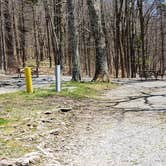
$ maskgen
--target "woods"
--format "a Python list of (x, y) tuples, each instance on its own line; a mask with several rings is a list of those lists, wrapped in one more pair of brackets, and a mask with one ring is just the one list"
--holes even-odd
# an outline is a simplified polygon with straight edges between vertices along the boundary
[(36, 67), (40, 67), (41, 62), (47, 62), (48, 67), (52, 68), (59, 63), (64, 74), (71, 74), (74, 81), (80, 81), (82, 77), (87, 75), (93, 78), (94, 81), (109, 81), (110, 77), (136, 77), (137, 72), (149, 69), (159, 70), (163, 73), (165, 70), (165, 59), (166, 7), (164, 1), (160, 0), (146, 1), (140, 0), (83, 0), (1, 0), (0, 1), (0, 68), (3, 72), (16, 71), (18, 67), (23, 67), (27, 66), (29, 61), (34, 61)]

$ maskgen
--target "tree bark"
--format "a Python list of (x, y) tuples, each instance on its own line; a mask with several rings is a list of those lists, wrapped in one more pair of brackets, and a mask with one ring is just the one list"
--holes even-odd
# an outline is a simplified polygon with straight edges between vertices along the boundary
[(70, 52), (69, 52), (72, 56), (72, 81), (81, 81), (80, 66), (80, 59), (78, 47), (78, 34), (76, 24), (76, 20), (74, 14), (74, 1), (72, 0), (67, 0), (68, 19), (68, 36), (69, 42), (68, 40), (69, 48)]
[(6, 58), (5, 54), (6, 55), (5, 53), (4, 40), (4, 38), (3, 25), (3, 21), (2, 16), (3, 18), (2, 11), (2, 1), (0, 0), (0, 45), (1, 57), (0, 62), (1, 60), (1, 67), (2, 71), (6, 71), (7, 69)]
[(102, 16), (101, 9), (101, 5), (99, 0), (94, 1), (90, 0), (87, 0), (87, 2), (89, 14), (90, 21), (92, 33), (95, 41), (96, 56), (95, 69), (95, 74), (93, 80), (94, 81), (104, 82), (108, 82), (110, 81), (108, 71), (107, 57), (106, 52), (106, 45), (104, 33), (102, 27), (101, 14)]
[(9, 0), (4, 0), (4, 15), (5, 31), (5, 46), (6, 50), (5, 48), (7, 59), (8, 57), (7, 62), (7, 67), (12, 69), (16, 67), (16, 60), (14, 54), (13, 38), (12, 25), (11, 17), (10, 13), (10, 9)]
[(146, 65), (145, 50), (145, 40), (144, 42), (145, 34), (144, 20), (143, 11), (143, 0), (138, 0), (137, 2), (139, 13), (140, 24), (140, 28), (141, 32), (140, 31), (141, 35), (140, 33), (141, 42), (142, 56), (142, 69), (144, 72), (146, 68), (145, 64)]

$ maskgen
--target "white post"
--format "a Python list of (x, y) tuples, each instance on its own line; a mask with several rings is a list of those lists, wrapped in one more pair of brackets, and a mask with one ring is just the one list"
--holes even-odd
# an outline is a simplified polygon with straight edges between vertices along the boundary
[(56, 92), (60, 92), (61, 90), (61, 69), (60, 65), (57, 65), (55, 70), (56, 84)]

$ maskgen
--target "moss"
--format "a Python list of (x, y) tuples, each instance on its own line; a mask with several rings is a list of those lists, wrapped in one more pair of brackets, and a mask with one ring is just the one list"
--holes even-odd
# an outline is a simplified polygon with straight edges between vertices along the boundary
[(0, 126), (8, 124), (9, 120), (1, 118), (0, 119)]

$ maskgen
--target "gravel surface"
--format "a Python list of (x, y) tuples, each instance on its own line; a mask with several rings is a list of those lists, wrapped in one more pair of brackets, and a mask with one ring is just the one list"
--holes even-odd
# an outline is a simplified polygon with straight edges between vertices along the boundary
[[(8, 76), (9, 77), (2, 77), (1, 75), (0, 80), (0, 94), (8, 93), (10, 92), (14, 92), (20, 90), (25, 90), (25, 82), (24, 78), (20, 78)], [(36, 78), (34, 77), (32, 81), (33, 81), (33, 87), (36, 88), (43, 87), (47, 87), (52, 84), (55, 83), (55, 77), (51, 75), (51, 76), (42, 75), (38, 78)], [(62, 81), (68, 81), (72, 78), (67, 76), (65, 78), (65, 75), (62, 79)]]
[(65, 141), (58, 150), (56, 147), (52, 149), (53, 158), (59, 162), (54, 163), (50, 160), (43, 162), (43, 166), (48, 165), (86, 166), (157, 166), (166, 166), (166, 81), (147, 81), (143, 82), (137, 81), (123, 81), (118, 83), (123, 84), (119, 88), (106, 92), (100, 101), (84, 101), (85, 106), (80, 106), (82, 113), (78, 115), (78, 119), (75, 125), (75, 129)]

